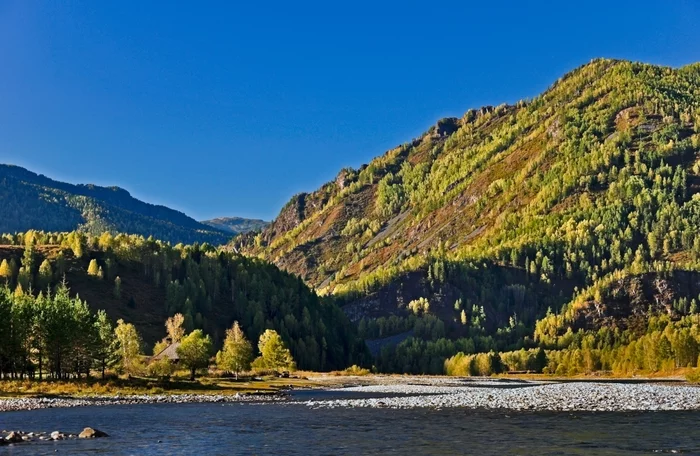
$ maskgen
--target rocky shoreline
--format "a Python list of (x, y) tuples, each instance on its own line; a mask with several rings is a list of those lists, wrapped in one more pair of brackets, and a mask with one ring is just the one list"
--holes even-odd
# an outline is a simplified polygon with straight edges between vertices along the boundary
[(558, 383), (523, 382), (500, 382), (496, 383), (479, 382), (466, 386), (423, 385), (410, 384), (374, 385), (335, 389), (339, 391), (373, 394), (372, 398), (335, 399), (295, 402), (314, 408), (392, 408), (399, 409), (422, 408), (446, 408), (495, 409), (521, 411), (653, 411), (700, 410), (700, 387), (688, 385), (664, 385), (660, 384), (572, 382)]
[(0, 398), (0, 412), (33, 410), (51, 408), (62, 408), (94, 406), (154, 404), (216, 403), (255, 402), (279, 401), (284, 399), (284, 394), (240, 394), (226, 395), (204, 394), (175, 394), (171, 395), (140, 395), (73, 397), (36, 397), (14, 398)]
[(66, 433), (58, 431), (54, 431), (50, 433), (46, 432), (35, 432), (13, 431), (4, 430), (0, 432), (0, 446), (36, 441), (53, 441), (75, 439), (88, 439), (109, 437), (107, 433), (90, 427), (86, 427), (79, 433)]
[[(546, 380), (538, 381), (507, 379), (404, 376), (368, 376), (364, 377), (339, 379), (327, 378), (322, 391), (338, 393), (338, 397), (326, 399), (298, 401), (284, 392), (273, 394), (244, 394), (222, 395), (218, 394), (126, 395), (78, 397), (46, 397), (0, 398), (0, 412), (67, 407), (152, 404), (223, 403), (252, 402), (259, 403), (280, 402), (303, 405), (313, 408), (446, 408), (493, 409), (532, 411), (649, 411), (700, 410), (700, 387), (686, 384), (672, 384), (629, 382), (567, 381), (563, 382)], [(353, 393), (354, 398), (343, 398), (343, 393)], [(367, 397), (356, 398), (358, 393)]]

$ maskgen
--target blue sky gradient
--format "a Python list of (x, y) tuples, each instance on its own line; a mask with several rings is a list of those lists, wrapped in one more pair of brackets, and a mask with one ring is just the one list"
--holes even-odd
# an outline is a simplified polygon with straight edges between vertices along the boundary
[(186, 2), (88, 1), (42, 2), (19, 0), (0, 0), (0, 162), (13, 163), (68, 182), (123, 186), (138, 198), (179, 209), (198, 219), (232, 215), (271, 219), (294, 193), (313, 190), (346, 166), (356, 167), (396, 145), (419, 135), (440, 117), (461, 115), (470, 108), (534, 97), (566, 72), (597, 57), (621, 58), (677, 67), (700, 60), (700, 2), (693, 0), (556, 2), (427, 2)]

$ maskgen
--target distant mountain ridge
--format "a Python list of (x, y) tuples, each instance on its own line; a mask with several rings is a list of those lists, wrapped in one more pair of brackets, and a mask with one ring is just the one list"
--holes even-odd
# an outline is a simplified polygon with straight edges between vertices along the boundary
[(234, 234), (240, 234), (260, 230), (266, 227), (270, 223), (260, 219), (250, 219), (239, 217), (220, 217), (209, 220), (200, 221), (201, 223), (220, 230)]
[(173, 243), (200, 243), (223, 244), (231, 237), (231, 233), (201, 223), (181, 212), (164, 206), (147, 203), (132, 197), (128, 191), (119, 187), (103, 187), (91, 184), (73, 184), (56, 181), (18, 166), (2, 164), (0, 168), (0, 231), (9, 233), (26, 231), (31, 229), (49, 231), (71, 231), (77, 229), (91, 233), (120, 232), (150, 236)]

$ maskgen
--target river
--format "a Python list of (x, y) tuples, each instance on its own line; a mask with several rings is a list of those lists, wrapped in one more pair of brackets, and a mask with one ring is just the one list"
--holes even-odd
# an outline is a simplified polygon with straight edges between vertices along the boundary
[[(302, 404), (268, 403), (230, 403), (226, 404), (151, 404), (123, 406), (60, 408), (0, 413), (0, 428), (28, 431), (59, 431), (77, 433), (87, 425), (110, 433), (109, 438), (91, 440), (39, 441), (0, 448), (0, 454), (17, 455), (251, 455), (275, 454), (296, 455), (448, 455), (463, 454), (486, 455), (591, 455), (661, 454), (666, 453), (700, 454), (700, 411), (630, 412), (524, 412), (485, 410), (419, 408), (415, 409), (351, 408), (314, 409)], [(310, 393), (303, 393), (299, 399), (307, 399)]]

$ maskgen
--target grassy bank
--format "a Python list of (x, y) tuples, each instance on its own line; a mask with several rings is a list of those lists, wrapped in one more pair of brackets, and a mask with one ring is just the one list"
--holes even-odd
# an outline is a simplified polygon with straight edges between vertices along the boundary
[(166, 380), (144, 377), (98, 379), (66, 380), (0, 380), (0, 398), (19, 397), (43, 397), (47, 396), (58, 397), (64, 396), (77, 397), (127, 395), (170, 394), (215, 394), (219, 395), (236, 394), (275, 394), (286, 389), (309, 388), (320, 386), (303, 377), (280, 378), (275, 376), (249, 377), (241, 377), (238, 381), (232, 378), (204, 377), (190, 382), (185, 375)]

